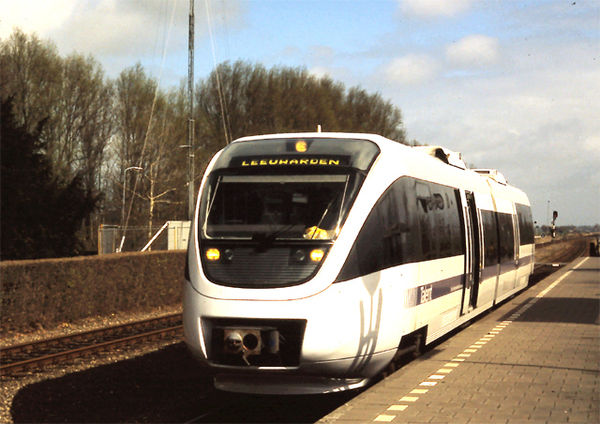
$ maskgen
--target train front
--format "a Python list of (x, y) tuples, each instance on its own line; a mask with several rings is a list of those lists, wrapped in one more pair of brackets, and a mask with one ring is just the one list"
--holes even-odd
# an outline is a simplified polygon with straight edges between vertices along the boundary
[(334, 283), (350, 247), (352, 235), (343, 237), (345, 223), (367, 173), (379, 153), (378, 145), (368, 140), (330, 138), (316, 134), (310, 137), (290, 137), (250, 138), (230, 144), (214, 157), (204, 176), (190, 239), (184, 293), (184, 327), (186, 343), (192, 352), (214, 375), (215, 386), (222, 390), (259, 393), (320, 393), (359, 387), (382, 365), (372, 353), (365, 351), (362, 329), (364, 317), (359, 316), (365, 294), (364, 288)]

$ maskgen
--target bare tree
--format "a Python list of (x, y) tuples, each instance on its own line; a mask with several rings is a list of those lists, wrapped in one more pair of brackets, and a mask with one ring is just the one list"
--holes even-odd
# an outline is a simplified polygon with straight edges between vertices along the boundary
[[(185, 167), (181, 166), (187, 153), (182, 148), (186, 135), (184, 121), (185, 114), (181, 115), (181, 104), (177, 102), (176, 92), (169, 95), (162, 95), (155, 112), (156, 121), (149, 144), (147, 167), (144, 173), (145, 184), (144, 191), (141, 195), (148, 203), (148, 237), (151, 237), (155, 218), (162, 220), (169, 219), (175, 219), (184, 213), (183, 209), (186, 183), (183, 171)], [(163, 206), (174, 206), (179, 209), (167, 208)]]
[[(9, 38), (0, 41), (0, 98), (10, 98), (15, 122), (33, 134), (42, 120), (40, 140), (58, 183), (66, 186), (77, 180), (89, 198), (100, 199), (100, 209), (85, 218), (85, 231), (80, 236), (88, 241), (88, 246), (94, 244), (96, 225), (101, 222), (116, 222), (121, 218), (122, 200), (125, 196), (129, 224), (146, 227), (150, 233), (156, 220), (185, 219), (188, 178), (185, 165), (189, 151), (187, 145), (187, 98), (183, 84), (177, 89), (165, 90), (138, 64), (126, 69), (113, 81), (107, 79), (101, 66), (93, 57), (76, 54), (61, 58), (54, 44), (16, 30)], [(405, 143), (401, 111), (378, 94), (370, 94), (357, 86), (346, 90), (343, 84), (326, 77), (320, 79), (302, 68), (278, 67), (267, 69), (263, 65), (238, 62), (220, 64), (208, 77), (197, 84), (195, 104), (195, 186), (199, 182), (203, 170), (214, 153), (237, 137), (264, 133), (315, 130), (318, 123), (327, 131), (373, 132)], [(144, 172), (123, 172), (131, 166), (142, 167)]]
[(49, 117), (49, 111), (52, 107), (60, 83), (61, 69), (61, 60), (53, 43), (41, 41), (36, 35), (28, 36), (19, 30), (15, 30), (6, 41), (0, 42), (0, 94), (3, 100), (11, 96), (13, 100), (13, 112), (18, 124), (23, 125), (27, 131), (34, 132), (39, 122)]
[(213, 150), (240, 136), (272, 132), (313, 131), (319, 123), (328, 131), (373, 132), (405, 143), (401, 111), (377, 94), (370, 94), (357, 86), (346, 91), (342, 83), (336, 82), (327, 77), (319, 78), (302, 68), (278, 67), (267, 70), (261, 65), (253, 65), (239, 61), (232, 65), (227, 62), (219, 65), (199, 86), (197, 93), (197, 120), (201, 123), (200, 134), (209, 150)]
[[(85, 191), (91, 197), (100, 198), (101, 186), (101, 173), (106, 147), (112, 131), (112, 117), (111, 113), (112, 89), (99, 63), (92, 58), (74, 54), (64, 59), (58, 56), (55, 46), (49, 42), (42, 42), (35, 35), (27, 36), (17, 29), (7, 41), (0, 44), (0, 69), (2, 77), (1, 98), (13, 97), (15, 117), (29, 131), (43, 119), (45, 123), (40, 136), (54, 173), (65, 186), (77, 178)], [(87, 216), (84, 225), (86, 230), (82, 233), (88, 248), (95, 246), (97, 213)]]
[[(126, 205), (126, 216), (131, 217), (123, 224), (146, 225), (150, 236), (155, 220), (175, 219), (186, 214), (182, 207), (185, 194), (184, 161), (187, 153), (178, 146), (185, 144), (185, 105), (181, 93), (177, 91), (167, 93), (157, 88), (157, 82), (146, 74), (139, 64), (122, 72), (116, 82), (116, 94), (115, 117), (116, 133), (113, 141), (116, 163), (113, 178), (121, 193), (123, 188), (121, 178), (128, 178), (126, 185), (131, 189), (126, 195), (129, 199)], [(142, 173), (131, 173), (124, 175), (124, 170), (131, 166), (138, 166), (144, 169)], [(177, 206), (182, 209), (178, 214)]]

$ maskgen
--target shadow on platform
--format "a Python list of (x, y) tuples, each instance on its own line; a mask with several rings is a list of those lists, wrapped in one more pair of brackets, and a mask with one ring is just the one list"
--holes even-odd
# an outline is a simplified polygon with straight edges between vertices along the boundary
[[(536, 303), (517, 318), (512, 321), (517, 322), (542, 322), (584, 324), (598, 324), (600, 313), (600, 300), (592, 298), (579, 298), (551, 297), (549, 298), (539, 298)], [(521, 309), (523, 305), (533, 298), (530, 298), (504, 315), (500, 320), (507, 320), (512, 314)]]

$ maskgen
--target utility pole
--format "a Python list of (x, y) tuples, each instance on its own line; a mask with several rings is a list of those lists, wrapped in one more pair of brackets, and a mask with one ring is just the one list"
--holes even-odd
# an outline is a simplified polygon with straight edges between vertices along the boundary
[(125, 199), (127, 182), (126, 177), (127, 171), (134, 170), (139, 171), (143, 171), (143, 168), (136, 166), (132, 166), (125, 169), (123, 173), (123, 193), (122, 200), (121, 223), (121, 232), (122, 238), (119, 246), (116, 250), (117, 253), (121, 253), (125, 238)]
[(193, 116), (194, 106), (193, 104), (194, 100), (194, 0), (190, 0), (189, 21), (188, 50), (188, 86), (189, 104), (188, 127), (188, 138), (187, 142), (188, 150), (188, 220), (192, 221), (194, 213), (194, 120)]

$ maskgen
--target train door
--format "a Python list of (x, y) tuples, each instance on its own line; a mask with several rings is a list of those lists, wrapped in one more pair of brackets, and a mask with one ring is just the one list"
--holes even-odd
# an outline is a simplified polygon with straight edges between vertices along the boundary
[(474, 194), (470, 191), (465, 192), (466, 201), (464, 210), (466, 225), (466, 238), (465, 285), (461, 315), (473, 309), (477, 306), (477, 299), (479, 290), (480, 276), (480, 248), (479, 225)]
[(515, 288), (519, 285), (520, 275), (520, 259), (521, 255), (520, 248), (520, 235), (516, 207), (513, 203), (513, 214), (512, 218), (513, 222), (513, 235), (514, 233), (513, 243), (514, 257), (513, 257), (515, 269), (515, 277), (513, 285), (513, 288)]

